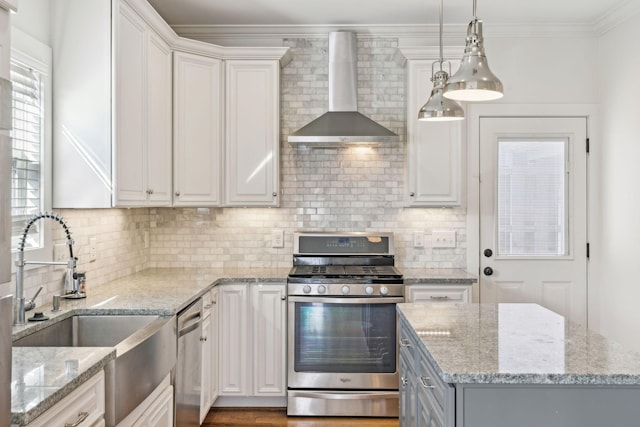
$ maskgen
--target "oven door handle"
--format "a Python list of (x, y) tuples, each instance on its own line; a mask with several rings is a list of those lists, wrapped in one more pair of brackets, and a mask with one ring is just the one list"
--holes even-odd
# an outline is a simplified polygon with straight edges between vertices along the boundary
[(302, 302), (323, 303), (346, 304), (383, 304), (404, 303), (404, 297), (365, 297), (361, 298), (355, 297), (317, 297), (295, 296), (288, 296), (288, 302)]

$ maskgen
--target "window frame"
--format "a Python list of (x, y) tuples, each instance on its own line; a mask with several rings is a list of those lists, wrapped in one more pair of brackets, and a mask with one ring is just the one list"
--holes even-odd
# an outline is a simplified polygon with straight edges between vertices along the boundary
[[(11, 63), (16, 62), (36, 70), (41, 74), (43, 89), (44, 102), (42, 150), (41, 165), (41, 211), (50, 211), (52, 207), (52, 108), (52, 52), (50, 47), (20, 30), (12, 26), (11, 31)], [(36, 249), (25, 249), (27, 260), (52, 261), (54, 257), (51, 221), (42, 221), (43, 247)], [(15, 256), (17, 250), (12, 248), (11, 253)], [(12, 272), (15, 272), (15, 264), (12, 262)], [(36, 268), (39, 266), (28, 266), (25, 268)]]

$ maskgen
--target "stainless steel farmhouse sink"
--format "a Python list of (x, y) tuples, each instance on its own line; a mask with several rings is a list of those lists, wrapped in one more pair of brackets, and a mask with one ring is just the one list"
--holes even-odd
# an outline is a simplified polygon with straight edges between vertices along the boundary
[(59, 321), (13, 342), (13, 347), (43, 346), (67, 347), (71, 346), (96, 347), (116, 347), (116, 359), (105, 366), (106, 382), (106, 407), (105, 420), (107, 426), (115, 426), (143, 401), (175, 367), (177, 354), (176, 317), (169, 317), (142, 315), (75, 315)]

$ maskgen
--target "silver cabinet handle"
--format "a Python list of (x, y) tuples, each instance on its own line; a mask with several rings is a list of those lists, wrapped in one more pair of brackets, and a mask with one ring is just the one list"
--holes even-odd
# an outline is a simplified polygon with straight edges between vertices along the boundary
[(400, 339), (400, 346), (403, 347), (411, 347), (411, 345), (408, 339), (404, 338), (402, 339)]
[(176, 197), (179, 197), (181, 193), (179, 192), (181, 191), (176, 191), (175, 194)]
[(404, 388), (408, 383), (408, 379), (403, 376), (402, 378), (401, 376), (401, 383)]
[(207, 341), (207, 337), (203, 337), (205, 336), (201, 337), (200, 336), (200, 341), (203, 342)]
[(274, 191), (272, 194), (273, 197), (277, 197), (278, 193)]
[(80, 425), (89, 415), (89, 412), (79, 412), (77, 420), (73, 423), (66, 423), (65, 422), (64, 427), (76, 427)]
[(420, 376), (419, 378), (421, 383), (422, 383), (423, 388), (429, 389), (433, 389), (436, 387), (430, 384), (429, 383), (430, 378), (428, 377)]
[(448, 300), (450, 298), (447, 296), (430, 296), (430, 298), (431, 300), (440, 301)]
[(409, 196), (410, 194), (410, 197), (414, 197), (415, 195), (415, 193), (414, 192), (410, 192)]

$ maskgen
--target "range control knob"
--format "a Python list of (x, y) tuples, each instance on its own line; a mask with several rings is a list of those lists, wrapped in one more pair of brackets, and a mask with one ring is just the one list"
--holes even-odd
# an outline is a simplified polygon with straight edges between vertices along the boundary
[(304, 293), (309, 294), (311, 291), (311, 286), (307, 284), (308, 285), (304, 285), (303, 290)]
[(342, 288), (342, 292), (344, 295), (348, 295), (350, 293), (350, 289), (349, 286), (345, 285)]
[(324, 294), (326, 291), (326, 286), (322, 285), (319, 285), (317, 289), (319, 294)]
[(389, 291), (387, 287), (386, 286), (382, 286), (380, 289), (380, 294), (383, 295), (387, 295)]
[(365, 293), (368, 295), (372, 295), (374, 291), (373, 287), (371, 286), (367, 286), (365, 289)]

